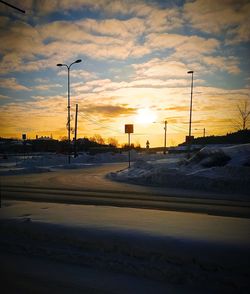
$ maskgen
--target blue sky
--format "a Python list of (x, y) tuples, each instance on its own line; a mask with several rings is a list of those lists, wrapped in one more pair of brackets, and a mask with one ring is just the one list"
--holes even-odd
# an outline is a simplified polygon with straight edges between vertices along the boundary
[[(151, 146), (160, 146), (163, 140), (163, 121), (168, 120), (168, 145), (182, 142), (187, 134), (188, 126), (191, 76), (186, 72), (193, 69), (194, 75), (193, 135), (198, 136), (202, 134), (202, 130), (205, 126), (208, 134), (220, 134), (235, 130), (235, 119), (237, 119), (237, 104), (249, 99), (250, 75), (249, 49), (250, 43), (249, 23), (250, 5), (249, 1), (208, 1), (204, 0), (186, 1), (131, 1), (83, 0), (39, 1), (25, 0), (8, 2), (25, 10), (25, 14), (20, 13), (0, 3), (1, 44), (0, 49), (0, 73), (1, 137), (20, 137), (23, 132), (31, 138), (52, 134), (56, 139), (67, 135), (66, 125), (67, 117), (67, 73), (65, 68), (56, 67), (57, 63), (70, 63), (79, 58), (84, 61), (71, 67), (71, 110), (73, 122), (75, 105), (79, 104), (79, 137), (101, 134), (105, 138), (114, 137), (121, 143), (125, 142), (124, 124), (129, 123), (135, 124), (134, 142), (144, 146), (147, 139), (151, 142)], [(153, 117), (158, 124), (152, 122)]]

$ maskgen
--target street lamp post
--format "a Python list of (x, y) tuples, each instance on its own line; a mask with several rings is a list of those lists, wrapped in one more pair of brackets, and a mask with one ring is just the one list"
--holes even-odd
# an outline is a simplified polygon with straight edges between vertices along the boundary
[(193, 75), (194, 71), (188, 71), (187, 73), (192, 75), (191, 84), (191, 93), (190, 106), (190, 110), (189, 125), (189, 129), (188, 144), (188, 158), (190, 157), (191, 145), (192, 144), (191, 141), (191, 133), (192, 117), (192, 106), (193, 90)]
[(68, 107), (67, 105), (68, 113), (68, 120), (67, 124), (68, 128), (68, 146), (69, 150), (68, 157), (68, 162), (70, 165), (70, 69), (72, 65), (76, 63), (79, 63), (83, 60), (79, 59), (75, 61), (68, 66), (67, 64), (58, 64), (56, 65), (60, 67), (64, 66), (67, 67), (68, 73)]

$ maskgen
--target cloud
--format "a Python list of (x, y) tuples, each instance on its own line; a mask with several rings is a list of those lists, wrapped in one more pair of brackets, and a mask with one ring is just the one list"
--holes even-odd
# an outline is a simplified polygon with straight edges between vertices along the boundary
[(16, 20), (11, 23), (7, 26), (3, 27), (0, 31), (1, 39), (1, 51), (5, 53), (13, 52), (17, 53), (22, 51), (22, 55), (31, 60), (34, 56), (33, 52), (39, 52), (41, 44), (42, 44), (42, 40), (39, 33), (35, 27), (27, 23), (20, 20)]
[[(70, 77), (79, 78), (83, 78), (84, 80), (88, 80), (97, 78), (97, 74), (93, 72), (91, 72), (84, 70), (71, 70), (70, 73)], [(66, 70), (60, 70), (62, 71), (58, 71), (57, 75), (60, 76), (67, 76), (67, 74), (68, 74)]]
[(225, 71), (232, 74), (239, 74), (241, 71), (239, 65), (239, 59), (233, 56), (225, 57), (219, 56), (213, 57), (215, 56), (203, 56), (202, 58), (202, 62), (207, 65), (211, 69), (223, 71)]
[(134, 68), (138, 77), (142, 77), (157, 78), (163, 77), (165, 78), (182, 77), (186, 76), (186, 71), (187, 73), (188, 69), (187, 65), (181, 62), (168, 60), (163, 60), (159, 58), (155, 58), (145, 63), (138, 64), (134, 64), (132, 65)]
[(33, 86), (32, 89), (35, 90), (45, 91), (55, 88), (62, 87), (62, 85), (58, 84), (43, 84), (41, 85)]
[[(175, 78), (176, 80), (176, 85), (185, 84), (177, 80), (177, 79), (186, 78), (187, 71), (191, 69), (196, 72), (205, 73), (212, 73), (218, 71), (223, 71), (232, 74), (238, 74), (241, 72), (240, 65), (238, 58), (231, 56), (227, 57), (217, 56), (208, 56), (204, 55), (196, 56), (198, 58), (197, 62), (195, 59), (191, 60), (189, 64), (185, 64), (187, 55), (174, 54), (174, 55), (166, 59), (154, 58), (144, 63), (136, 64), (132, 64), (132, 66), (135, 70), (136, 77), (140, 79), (144, 77), (151, 78), (171, 79)], [(205, 81), (201, 80), (197, 81), (199, 84)], [(174, 58), (174, 56), (178, 56), (178, 58)]]
[(95, 105), (91, 104), (93, 105), (85, 105), (80, 112), (82, 112), (88, 114), (94, 114), (98, 116), (103, 116), (110, 119), (111, 118), (119, 117), (121, 116), (135, 114), (137, 109), (120, 105), (109, 105), (105, 104), (101, 105)]
[(168, 53), (169, 57), (168, 60), (172, 60), (172, 62), (182, 62), (186, 64), (195, 62), (199, 63), (204, 56), (208, 56), (212, 57), (214, 53), (216, 55), (221, 46), (220, 41), (214, 38), (206, 38), (194, 35), (189, 36), (187, 35), (173, 34), (165, 33), (163, 34), (153, 33), (146, 36), (145, 40), (145, 44), (146, 48), (150, 51), (163, 51), (167, 49), (172, 51), (172, 53)]
[[(129, 13), (133, 13), (137, 16), (124, 20), (120, 20), (115, 18), (99, 20), (91, 19), (81, 19), (77, 21), (56, 21), (41, 25), (32, 26), (21, 21), (17, 21), (10, 25), (7, 31), (2, 31), (2, 36), (5, 41), (1, 52), (3, 55), (0, 73), (4, 74), (9, 72), (22, 71), (36, 71), (48, 68), (54, 68), (55, 64), (75, 58), (75, 52), (80, 56), (86, 56), (92, 59), (104, 60), (111, 59), (125, 60), (129, 58), (138, 58), (154, 52), (161, 51), (168, 49), (173, 50), (169, 57), (172, 63), (184, 62), (188, 57), (189, 63), (202, 60), (207, 66), (213, 66), (214, 70), (223, 68), (230, 73), (238, 73), (237, 61), (233, 60), (233, 56), (223, 60), (227, 62), (223, 67), (215, 65), (223, 62), (222, 58), (212, 61), (212, 54), (220, 48), (220, 42), (212, 37), (208, 39), (198, 36), (192, 36), (169, 33), (162, 33), (162, 27), (157, 20), (163, 18), (170, 18), (179, 13), (179, 9), (175, 8), (171, 9), (160, 9), (155, 6), (146, 5), (141, 2), (133, 6), (125, 4)], [(85, 79), (97, 78), (94, 74), (82, 71), (79, 75)], [(148, 18), (154, 16), (149, 27)], [(123, 2), (117, 2), (116, 11), (120, 6)], [(59, 4), (70, 8), (70, 3)], [(145, 12), (140, 12), (139, 7), (143, 7)], [(90, 2), (84, 2), (83, 5), (90, 5)], [(58, 75), (64, 75), (63, 70)], [(80, 6), (80, 1), (75, 3)], [(97, 8), (101, 5), (98, 1)], [(148, 7), (152, 7), (152, 11), (149, 10)], [(45, 6), (50, 5), (48, 1)], [(52, 5), (52, 9), (56, 8)], [(153, 76), (157, 76), (155, 72)]]
[(0, 93), (0, 99), (10, 99), (10, 97), (5, 95), (1, 95)]
[(112, 18), (114, 19), (110, 19), (100, 20), (99, 21), (92, 19), (87, 19), (79, 22), (78, 24), (80, 29), (84, 30), (86, 32), (93, 33), (106, 36), (112, 36), (119, 37), (121, 36), (126, 39), (140, 35), (144, 33), (146, 28), (145, 26), (145, 22), (143, 19), (137, 18), (132, 18), (125, 20), (120, 20), (116, 19)]
[(5, 88), (17, 91), (31, 91), (31, 89), (26, 87), (27, 86), (22, 85), (17, 82), (15, 78), (10, 78), (6, 79), (1, 79), (0, 82), (0, 86), (1, 88)]
[(195, 35), (191, 36), (176, 34), (171, 34), (167, 33), (163, 34), (151, 33), (146, 38), (146, 45), (152, 49), (156, 49), (161, 50), (168, 48), (172, 48), (184, 54), (188, 51), (194, 52), (194, 54), (200, 53), (204, 53), (208, 54), (218, 49), (220, 44), (219, 41), (213, 38), (208, 39), (201, 37)]
[[(249, 1), (245, 0), (234, 1), (234, 0), (221, 1), (213, 0), (208, 1), (204, 0), (198, 0), (194, 1), (185, 3), (184, 8), (184, 14), (185, 16), (192, 26), (204, 32), (218, 35), (222, 33), (226, 34), (226, 38), (232, 43), (246, 41), (250, 40), (249, 28), (250, 22), (249, 18), (250, 10), (250, 5)], [(233, 40), (229, 35), (233, 36)]]
[(189, 110), (189, 107), (187, 106), (171, 106), (173, 107), (169, 107), (164, 110), (175, 111), (185, 111)]
[[(104, 79), (94, 80), (88, 81), (84, 83), (80, 82), (76, 83), (73, 83), (71, 88), (77, 96), (85, 93), (87, 95), (90, 93), (99, 94), (104, 93), (108, 91), (110, 92), (118, 90), (125, 91), (129, 89), (137, 89), (142, 91), (144, 89), (149, 89), (172, 88), (180, 88), (189, 86), (190, 82), (187, 78), (186, 71), (179, 73), (186, 78), (172, 78), (168, 76), (163, 72), (157, 71), (157, 76), (162, 76), (159, 78), (155, 78), (151, 72), (147, 72), (147, 64), (145, 72), (143, 67), (138, 70), (132, 80), (130, 81), (115, 82), (109, 79)], [(196, 85), (204, 84), (204, 81), (200, 79), (195, 80)], [(170, 71), (174, 69), (170, 67)], [(171, 71), (172, 76), (174, 75)]]
[[(148, 30), (158, 30), (156, 31), (169, 30), (182, 26), (182, 19), (180, 16), (180, 9), (176, 6), (166, 8), (160, 7), (155, 3), (151, 3), (140, 0), (134, 1), (126, 1), (116, 0), (112, 1), (108, 0), (56, 0), (52, 1), (48, 0), (38, 1), (26, 0), (23, 5), (27, 11), (31, 10), (35, 16), (42, 15), (47, 15), (54, 12), (64, 11), (65, 13), (69, 13), (69, 11), (84, 11), (88, 10), (96, 12), (100, 11), (105, 14), (106, 18), (110, 19), (114, 16), (120, 15), (129, 18), (137, 17), (137, 18), (146, 20), (145, 24), (146, 24)], [(112, 28), (109, 33), (116, 30), (115, 26), (110, 27), (111, 21), (106, 22), (101, 22), (104, 30)], [(139, 26), (134, 26), (134, 30), (139, 29)], [(119, 31), (119, 24), (117, 28)]]

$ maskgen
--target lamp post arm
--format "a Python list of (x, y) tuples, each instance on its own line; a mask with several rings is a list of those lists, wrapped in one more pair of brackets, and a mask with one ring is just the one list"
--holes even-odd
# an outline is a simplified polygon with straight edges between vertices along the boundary
[(74, 62), (72, 63), (68, 66), (69, 68), (70, 69), (72, 65), (76, 63), (77, 62)]

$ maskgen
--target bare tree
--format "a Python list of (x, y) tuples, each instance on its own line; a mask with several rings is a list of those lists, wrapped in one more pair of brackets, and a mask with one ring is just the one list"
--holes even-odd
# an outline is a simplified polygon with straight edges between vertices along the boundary
[(109, 145), (114, 147), (118, 147), (119, 143), (118, 145), (118, 140), (112, 137), (109, 137), (107, 140), (107, 141)]
[(105, 140), (103, 139), (101, 135), (97, 134), (94, 134), (94, 136), (90, 138), (90, 140), (99, 144), (104, 145), (105, 144)]
[(245, 130), (248, 128), (250, 116), (250, 107), (249, 100), (243, 100), (237, 105), (238, 113), (238, 117), (236, 120), (236, 127), (241, 130)]

